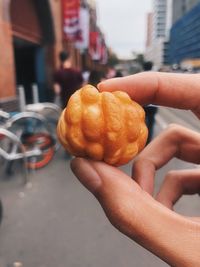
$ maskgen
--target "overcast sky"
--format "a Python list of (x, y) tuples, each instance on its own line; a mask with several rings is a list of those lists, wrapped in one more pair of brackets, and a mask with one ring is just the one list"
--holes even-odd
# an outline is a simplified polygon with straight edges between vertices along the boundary
[(151, 11), (151, 0), (96, 0), (97, 5), (97, 9), (98, 23), (105, 36), (106, 41), (108, 46), (112, 48), (120, 57), (130, 57), (133, 51), (140, 52), (144, 51), (146, 35), (146, 16), (147, 12)]

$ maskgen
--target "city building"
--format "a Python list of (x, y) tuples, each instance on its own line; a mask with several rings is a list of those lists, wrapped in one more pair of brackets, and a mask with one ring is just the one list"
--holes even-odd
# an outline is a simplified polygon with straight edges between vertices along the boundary
[(147, 26), (146, 41), (146, 48), (150, 47), (152, 45), (152, 41), (153, 35), (152, 37), (153, 29), (153, 12), (149, 12), (147, 15)]
[(196, 5), (199, 3), (200, 3), (200, 0), (173, 0), (172, 18), (172, 24), (173, 24), (180, 18), (190, 10)]
[(185, 67), (187, 66), (193, 68), (200, 68), (200, 3), (195, 6), (183, 16), (172, 26), (170, 34), (170, 58), (171, 64), (179, 64)]
[[(25, 90), (26, 103), (32, 103), (32, 88), (33, 84), (37, 84), (39, 91), (39, 95), (40, 101), (48, 101), (52, 100), (53, 92), (53, 75), (55, 70), (59, 65), (58, 55), (61, 50), (66, 49), (71, 53), (73, 66), (79, 68), (83, 68), (83, 53), (85, 57), (85, 62), (91, 65), (92, 60), (89, 53), (86, 52), (89, 50), (89, 28), (87, 33), (88, 37), (87, 47), (82, 48), (79, 41), (79, 48), (75, 39), (71, 39), (65, 34), (72, 30), (76, 29), (77, 34), (80, 34), (80, 29), (78, 23), (80, 23), (80, 14), (82, 10), (82, 15), (87, 15), (83, 10), (85, 6), (89, 10), (93, 10), (93, 13), (88, 12), (89, 15), (93, 14), (95, 9), (95, 2), (94, 0), (89, 3), (85, 0), (43, 0), (39, 1), (29, 0), (0, 0), (0, 92), (0, 109), (4, 109), (9, 111), (18, 110), (19, 98), (18, 86), (22, 84)], [(101, 33), (101, 55), (105, 49), (105, 41)], [(76, 28), (70, 28), (75, 20), (72, 14), (76, 15), (78, 19), (77, 25), (72, 25)], [(102, 57), (98, 61), (94, 61), (96, 65), (100, 64)], [(67, 10), (73, 7), (77, 10)], [(80, 42), (83, 38), (79, 38)]]
[[(161, 68), (163, 66), (170, 64), (170, 54), (169, 50), (170, 34), (170, 30), (173, 24), (183, 16), (196, 5), (200, 2), (200, 0), (153, 0), (153, 23), (148, 16), (147, 23), (147, 40), (150, 40), (149, 38), (150, 32), (149, 34), (149, 29), (151, 29), (151, 44), (148, 41), (146, 46), (145, 57), (147, 60), (151, 60), (154, 64), (154, 68), (157, 69)], [(150, 26), (152, 23), (152, 27)]]
[(169, 34), (168, 33), (168, 28), (171, 26), (169, 13), (171, 12), (171, 4), (170, 6), (171, 1), (163, 0), (153, 0), (153, 10), (152, 15), (147, 14), (147, 39), (146, 44), (145, 59), (153, 62), (154, 66), (154, 69), (158, 69), (162, 67), (164, 64), (168, 64), (167, 54), (167, 46), (166, 44), (168, 40), (167, 38)]
[(153, 3), (153, 40), (161, 38), (164, 38), (166, 33), (166, 27), (167, 9), (167, 0), (154, 0)]

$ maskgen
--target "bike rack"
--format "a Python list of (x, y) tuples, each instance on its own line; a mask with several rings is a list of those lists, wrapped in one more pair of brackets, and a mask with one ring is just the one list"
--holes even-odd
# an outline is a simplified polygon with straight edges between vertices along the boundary
[[(27, 165), (29, 157), (42, 155), (41, 148), (35, 147), (31, 150), (27, 151), (23, 143), (21, 142), (20, 137), (23, 132), (22, 128), (21, 130), (20, 124), (17, 126), (17, 124), (24, 120), (28, 125), (30, 120), (30, 127), (32, 127), (34, 132), (34, 122), (31, 126), (31, 120), (38, 122), (41, 124), (41, 128), (45, 130), (48, 133), (52, 133), (52, 128), (49, 123), (49, 122), (45, 116), (39, 113), (40, 112), (46, 109), (52, 110), (58, 114), (61, 112), (60, 108), (56, 105), (52, 103), (38, 103), (32, 104), (27, 106), (27, 111), (20, 112), (13, 115), (12, 116), (8, 113), (0, 109), (0, 118), (2, 118), (2, 122), (0, 125), (0, 134), (8, 138), (13, 144), (12, 148), (10, 152), (8, 152), (1, 147), (0, 148), (0, 154), (6, 161), (10, 162), (14, 161), (18, 159), (23, 159), (23, 164), (25, 168), (24, 177), (25, 183), (27, 183), (28, 179)], [(54, 146), (55, 152), (59, 148), (59, 144), (57, 141), (56, 134), (55, 136), (51, 134)], [(15, 134), (11, 129), (16, 126), (15, 130), (20, 134)]]
[(10, 118), (10, 117), (9, 113), (5, 112), (4, 111), (0, 109), (0, 117), (1, 117), (6, 120)]
[(26, 105), (26, 110), (29, 111), (41, 112), (46, 109), (50, 109), (58, 113), (59, 115), (61, 111), (61, 108), (57, 105), (53, 103), (48, 102), (44, 102), (42, 103), (38, 103), (30, 104)]
[(29, 119), (33, 119), (33, 118), (39, 121), (44, 124), (44, 125), (49, 132), (50, 128), (45, 117), (42, 115), (34, 112), (24, 111), (25, 112), (21, 112), (16, 114), (9, 118), (6, 122), (6, 128), (8, 128), (12, 127), (14, 123), (20, 120), (26, 119), (31, 118)]
[[(15, 123), (19, 123), (22, 120), (27, 120), (27, 123), (28, 122), (34, 119), (40, 123), (41, 123), (41, 127), (43, 127), (47, 133), (51, 133), (53, 131), (52, 130), (44, 116), (38, 113), (27, 111), (22, 112), (15, 114), (12, 116), (8, 113), (1, 111), (0, 115), (5, 121), (1, 126), (0, 130), (0, 134), (7, 137), (14, 145), (11, 152), (9, 153), (2, 148), (0, 146), (0, 155), (5, 159), (10, 162), (18, 159), (23, 159), (24, 164), (25, 168), (25, 181), (27, 182), (27, 158), (29, 157), (42, 155), (42, 151), (38, 148), (37, 147), (32, 149), (32, 150), (27, 151), (24, 146), (20, 140), (20, 137), (16, 134), (11, 131), (11, 128), (14, 127)], [(58, 145), (57, 144), (56, 140), (52, 135), (52, 139), (55, 145), (54, 146), (54, 147), (56, 151)], [(20, 152), (17, 151), (19, 146)]]
[[(8, 119), (6, 123), (6, 127), (7, 129), (11, 128), (14, 124), (15, 122), (19, 122), (20, 120), (27, 119), (34, 119), (41, 123), (42, 123), (42, 125), (48, 133), (52, 133), (52, 129), (49, 124), (46, 118), (42, 115), (38, 113), (29, 111), (23, 111), (25, 112), (21, 112), (14, 115)], [(51, 136), (54, 143), (54, 146), (56, 152), (60, 146), (58, 142), (57, 141), (56, 137), (52, 135), (53, 136)]]
[(16, 153), (13, 151), (10, 153), (9, 153), (2, 148), (0, 146), (0, 154), (5, 160), (10, 161), (14, 161), (14, 160), (22, 158), (24, 165), (24, 183), (26, 184), (28, 180), (27, 167), (26, 169), (27, 162), (27, 158), (25, 149), (24, 145), (23, 145), (18, 137), (13, 133), (6, 129), (0, 128), (0, 134), (6, 137), (11, 140), (11, 141), (17, 145), (16, 148), (15, 148), (16, 150), (17, 146), (20, 148), (21, 153)]
[[(26, 105), (26, 110), (29, 112), (36, 112), (36, 113), (41, 115), (40, 113), (46, 110), (50, 110), (56, 113), (57, 113), (58, 116), (60, 116), (62, 110), (61, 109), (59, 106), (53, 103), (48, 102), (44, 102), (42, 103), (38, 103), (30, 104)], [(56, 134), (55, 134), (54, 138), (56, 142), (54, 143), (56, 143), (55, 147), (56, 151), (59, 149), (60, 145), (61, 144), (57, 141)], [(47, 119), (47, 123), (48, 125), (48, 121)], [(45, 116), (44, 117), (45, 119)], [(52, 130), (51, 131), (52, 133)]]

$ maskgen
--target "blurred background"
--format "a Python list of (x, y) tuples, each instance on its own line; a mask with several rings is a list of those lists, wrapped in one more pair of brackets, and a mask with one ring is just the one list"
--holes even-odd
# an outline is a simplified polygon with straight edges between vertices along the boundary
[[(55, 71), (60, 68), (59, 53), (64, 50), (71, 54), (71, 66), (81, 72), (85, 83), (91, 80), (94, 85), (104, 79), (124, 76), (150, 70), (181, 73), (200, 73), (200, 1), (196, 0), (122, 0), (0, 0), (0, 196), (1, 200), (0, 215), (2, 222), (0, 228), (0, 267), (56, 267), (80, 267), (93, 266), (97, 267), (158, 266), (167, 266), (165, 263), (130, 240), (123, 236), (110, 225), (99, 205), (86, 189), (82, 187), (72, 174), (69, 166), (71, 157), (60, 146), (56, 136), (56, 125), (61, 111), (59, 99), (55, 97), (54, 82)], [(145, 109), (148, 119), (147, 123), (152, 135), (149, 142), (171, 123), (177, 123), (197, 131), (200, 130), (199, 121), (191, 112), (161, 107), (156, 107), (152, 110)], [(195, 196), (190, 197), (184, 196), (174, 208), (183, 215), (196, 215), (200, 208), (199, 198)], [(156, 192), (168, 171), (173, 169), (198, 168), (199, 166), (173, 159), (156, 174)], [(130, 175), (131, 163), (121, 168)], [(90, 80), (90, 74), (96, 75)]]

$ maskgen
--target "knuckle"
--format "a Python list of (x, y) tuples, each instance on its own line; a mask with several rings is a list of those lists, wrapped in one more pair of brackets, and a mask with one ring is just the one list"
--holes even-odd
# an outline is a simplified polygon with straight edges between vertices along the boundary
[(176, 182), (180, 182), (181, 178), (180, 180), (180, 176), (179, 176), (177, 171), (173, 170), (172, 170), (168, 172), (165, 178), (165, 182), (171, 183), (174, 182), (172, 183)]
[(174, 133), (172, 134), (177, 134), (178, 133), (182, 130), (181, 126), (175, 123), (170, 123), (172, 124), (169, 124), (167, 128), (167, 132), (169, 132), (170, 134)]

